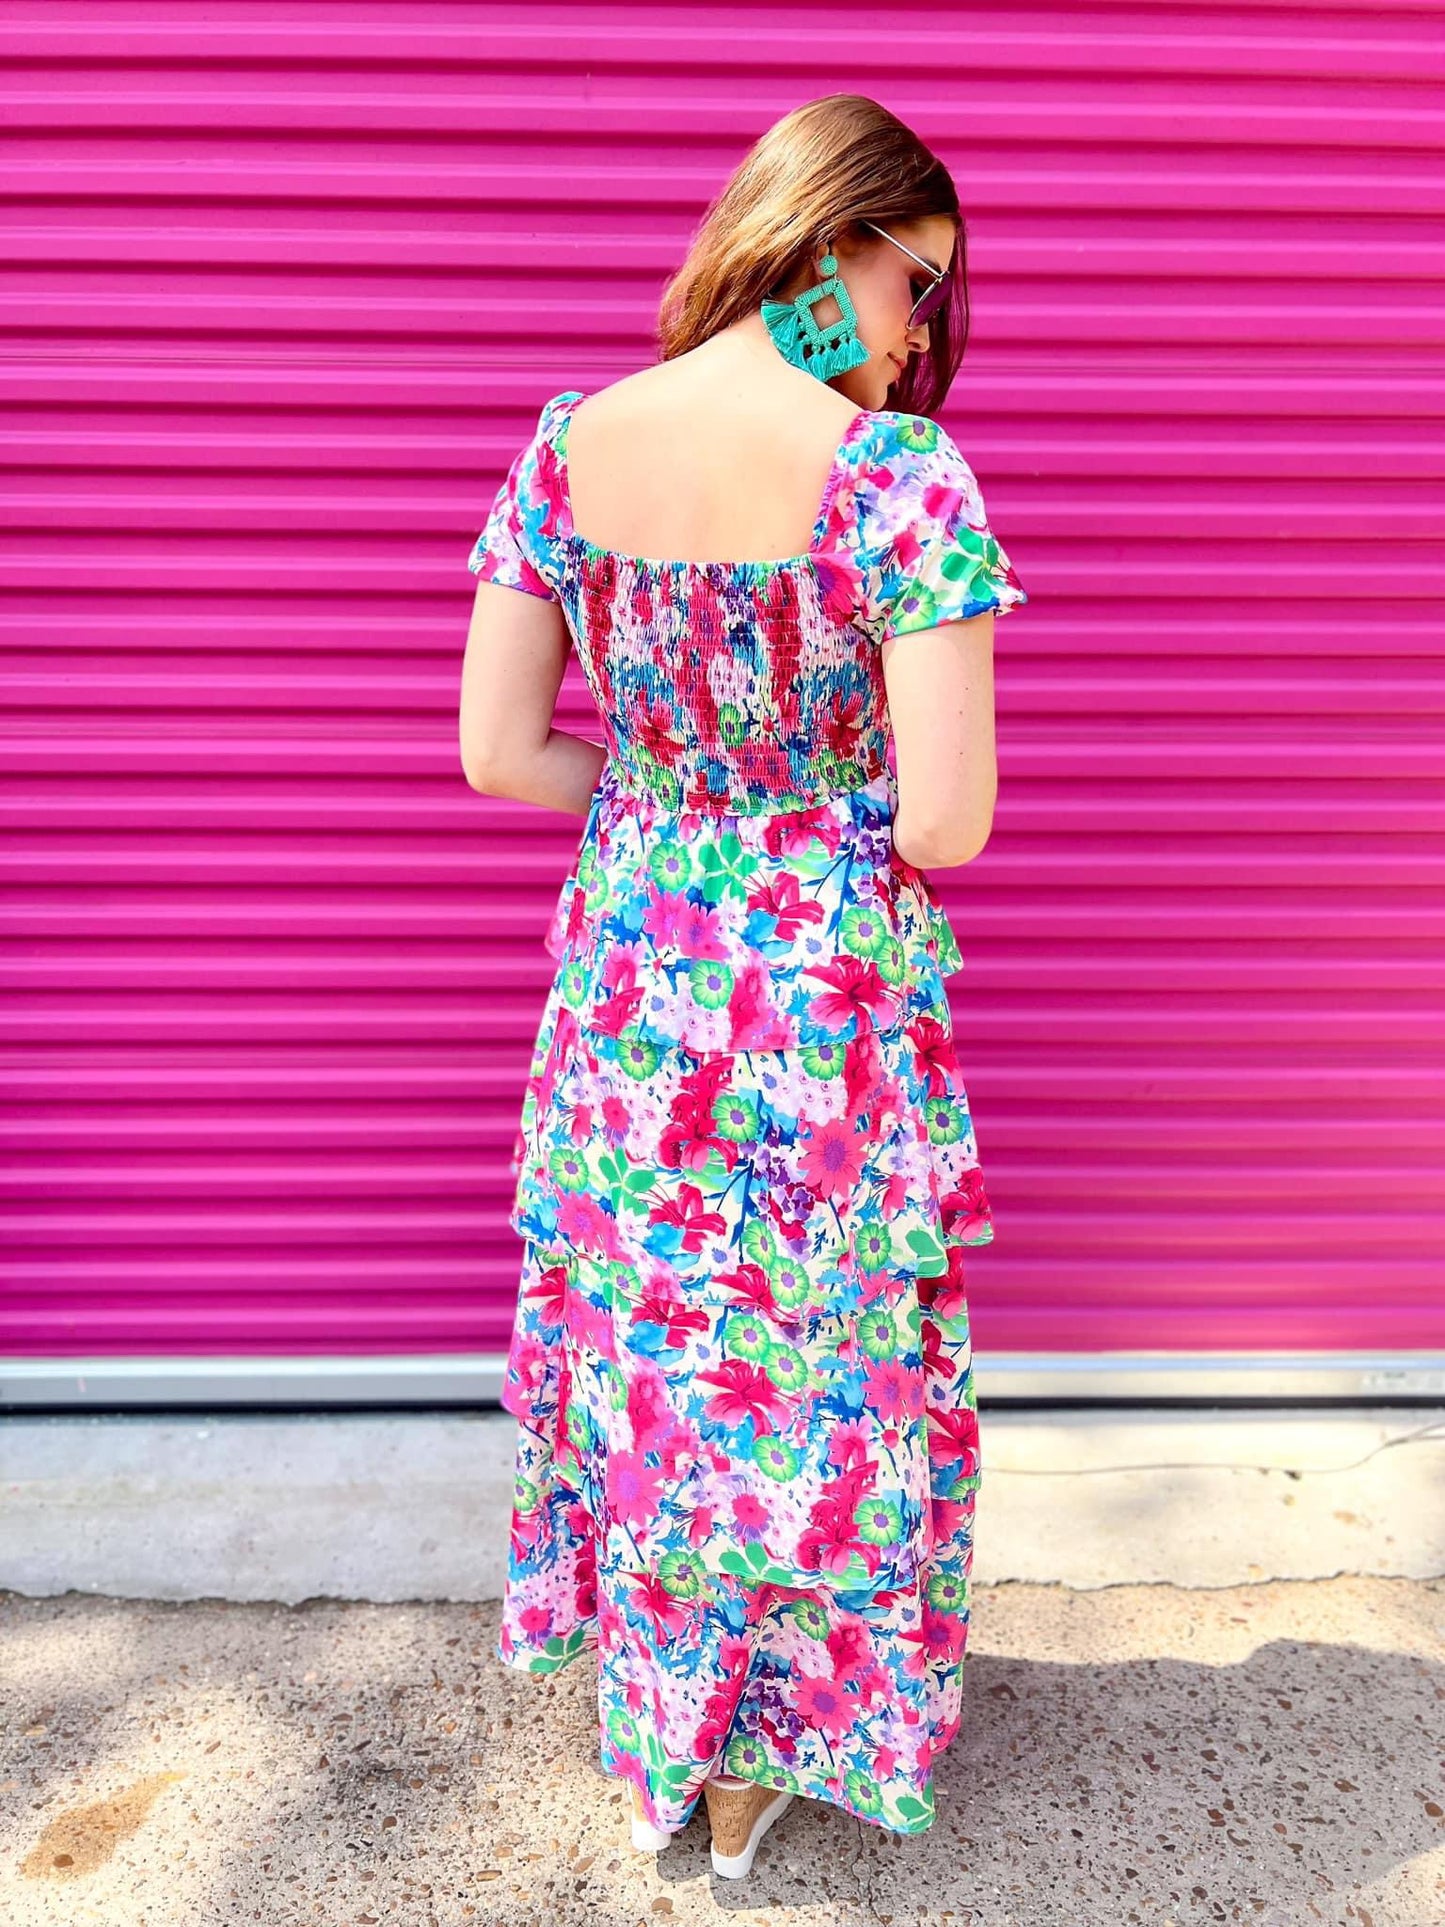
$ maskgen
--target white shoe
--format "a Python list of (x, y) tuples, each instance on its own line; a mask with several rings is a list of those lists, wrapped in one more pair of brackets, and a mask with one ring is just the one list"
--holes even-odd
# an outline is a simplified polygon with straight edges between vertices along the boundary
[(646, 1819), (640, 1811), (638, 1791), (635, 1785), (629, 1783), (631, 1808), (631, 1838), (633, 1847), (640, 1852), (657, 1852), (665, 1848), (676, 1836), (676, 1830), (658, 1828)]
[(724, 1878), (741, 1878), (751, 1871), (758, 1843), (796, 1796), (791, 1791), (775, 1789), (747, 1781), (734, 1781), (726, 1777), (705, 1782), (704, 1791), (712, 1832), (711, 1860), (714, 1872)]

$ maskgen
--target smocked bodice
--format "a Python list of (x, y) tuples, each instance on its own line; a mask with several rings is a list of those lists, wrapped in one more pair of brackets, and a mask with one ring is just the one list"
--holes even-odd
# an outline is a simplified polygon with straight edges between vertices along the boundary
[(471, 561), (477, 575), (559, 601), (600, 718), (617, 778), (632, 791), (665, 808), (733, 814), (798, 810), (865, 787), (885, 770), (889, 731), (879, 645), (893, 636), (1027, 599), (1004, 553), (988, 529), (976, 482), (949, 437), (929, 419), (890, 411), (859, 411), (837, 448), (806, 553), (776, 561), (692, 562), (628, 556), (587, 541), (573, 527), (567, 469), (568, 428), (581, 392), (571, 389), (545, 404), (533, 439), (514, 462)]
[(780, 564), (775, 570), (738, 572), (717, 564), (659, 569), (577, 545), (566, 547), (561, 597), (572, 608), (582, 666), (607, 733), (608, 751), (629, 787), (669, 807), (738, 813), (800, 808), (865, 784), (884, 768), (888, 729), (879, 657), (828, 612), (822, 581), (808, 562)]

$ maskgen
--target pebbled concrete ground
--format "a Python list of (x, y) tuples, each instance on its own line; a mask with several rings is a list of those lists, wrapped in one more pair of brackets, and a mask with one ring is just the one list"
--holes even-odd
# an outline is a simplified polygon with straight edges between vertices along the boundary
[(964, 1731), (940, 1759), (935, 1828), (905, 1840), (808, 1801), (795, 1803), (764, 1842), (748, 1881), (713, 1878), (705, 1813), (660, 1857), (630, 1850), (624, 1790), (597, 1766), (595, 1666), (587, 1657), (551, 1681), (509, 1671), (493, 1658), (513, 1421), (490, 1414), (19, 1418), (0, 1422), (0, 1617), (0, 1927), (210, 1927), (213, 1922), (319, 1927), (739, 1922), (1027, 1927), (1244, 1922), (1280, 1927), (1443, 1927), (1445, 1905), (1445, 1412), (1400, 1410), (987, 1412)]
[(551, 1681), (510, 1671), (490, 1660), (497, 1604), (147, 1603), (83, 1596), (0, 1598), (4, 1731), (0, 1770), (0, 1917), (11, 1927), (197, 1927), (198, 1923), (334, 1924), (591, 1923), (957, 1923), (962, 1927), (1122, 1927), (1122, 1923), (1258, 1922), (1264, 1927), (1430, 1927), (1444, 1918), (1445, 1583), (1351, 1577), (1192, 1591), (1164, 1585), (1072, 1589), (1015, 1582), (977, 1589), (963, 1733), (940, 1761), (938, 1820), (927, 1835), (902, 1840), (815, 1803), (796, 1801), (762, 1844), (750, 1879), (727, 1883), (711, 1875), (704, 1814), (658, 1857), (630, 1850), (623, 1789), (596, 1768), (595, 1670), (585, 1659)]

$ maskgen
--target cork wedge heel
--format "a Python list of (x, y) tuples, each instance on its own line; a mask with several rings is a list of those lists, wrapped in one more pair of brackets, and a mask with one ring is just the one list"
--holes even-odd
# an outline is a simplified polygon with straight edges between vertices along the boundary
[(792, 1792), (725, 1777), (714, 1777), (703, 1788), (712, 1835), (711, 1859), (714, 1872), (724, 1878), (743, 1878), (751, 1869), (759, 1842), (796, 1796)]

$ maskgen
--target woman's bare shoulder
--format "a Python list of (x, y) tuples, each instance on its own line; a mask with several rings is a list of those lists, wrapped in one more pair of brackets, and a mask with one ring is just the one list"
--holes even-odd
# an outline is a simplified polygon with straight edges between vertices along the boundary
[(638, 369), (588, 394), (583, 405), (597, 424), (666, 420), (673, 421), (752, 418), (761, 423), (786, 428), (801, 446), (841, 435), (859, 411), (858, 405), (811, 375), (795, 369), (779, 359), (778, 367), (739, 382), (736, 370), (721, 362), (703, 362), (701, 350)]

